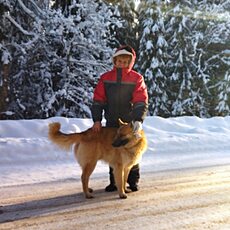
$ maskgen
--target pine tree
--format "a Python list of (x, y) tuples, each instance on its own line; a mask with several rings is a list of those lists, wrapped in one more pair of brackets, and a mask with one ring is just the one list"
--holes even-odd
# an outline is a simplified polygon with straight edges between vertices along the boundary
[(2, 27), (3, 21), (3, 16), (7, 11), (9, 7), (9, 5), (0, 1), (0, 55), (1, 59), (0, 66), (0, 119), (2, 119), (4, 118), (4, 114), (6, 110), (8, 95), (8, 86), (9, 82), (8, 73), (8, 69), (9, 59), (11, 59), (10, 55), (7, 48), (5, 46), (3, 42), (3, 39), (5, 39), (5, 36), (4, 31)]
[[(113, 20), (113, 12), (103, 3), (99, 1), (92, 2), (90, 1), (78, 1), (71, 4), (68, 9), (69, 14), (65, 17), (61, 16), (63, 14), (55, 15), (59, 12), (54, 11), (55, 16), (49, 17), (54, 19), (49, 25), (53, 26), (47, 30), (48, 37), (54, 32), (54, 36), (59, 43), (59, 50), (60, 54), (59, 63), (64, 61), (61, 71), (54, 70), (59, 68), (57, 67), (54, 68), (53, 72), (57, 72), (54, 83), (58, 88), (53, 94), (50, 101), (47, 105), (46, 110), (49, 111), (54, 108), (58, 107), (58, 111), (55, 111), (55, 115), (78, 117), (90, 117), (90, 111), (89, 107), (91, 103), (93, 89), (100, 74), (106, 70), (111, 66), (111, 49), (108, 45), (113, 35), (110, 34), (110, 26), (116, 26), (115, 18)], [(55, 100), (58, 101), (58, 106), (50, 106), (56, 103)], [(57, 36), (61, 36), (61, 39), (57, 40)]]
[[(115, 35), (111, 34), (110, 27), (122, 26), (120, 22), (114, 15), (113, 7), (107, 5), (100, 1), (73, 1), (68, 7), (68, 14), (63, 14), (59, 9), (55, 10), (51, 10), (47, 8), (41, 8), (33, 1), (15, 1), (11, 0), (9, 10), (3, 17), (3, 23), (4, 33), (9, 35), (2, 43), (4, 49), (8, 48), (9, 57), (13, 57), (10, 62), (11, 68), (10, 74), (11, 86), (11, 95), (8, 109), (14, 115), (10, 118), (43, 118), (51, 116), (86, 117), (90, 117), (90, 106), (92, 98), (93, 89), (100, 74), (111, 67), (111, 58), (112, 50), (108, 45)], [(16, 3), (17, 7), (13, 7)]]
[(230, 72), (228, 71), (227, 71), (224, 77), (224, 80), (219, 82), (218, 87), (218, 104), (215, 109), (216, 110), (220, 113), (218, 115), (224, 116), (229, 115), (230, 107), (230, 99), (229, 95), (230, 91)]
[(139, 57), (137, 63), (137, 69), (144, 75), (146, 83), (148, 87), (149, 101), (149, 111), (150, 115), (170, 116), (170, 109), (168, 105), (169, 96), (167, 90), (168, 85), (168, 81), (165, 70), (166, 49), (168, 45), (165, 39), (165, 33), (164, 18), (162, 10), (167, 3), (163, 1), (158, 1), (150, 0), (141, 4), (139, 9), (140, 15), (139, 19), (140, 27), (139, 33), (141, 36), (140, 40), (139, 53)]
[(206, 89), (204, 79), (197, 74), (198, 68), (204, 68), (197, 63), (201, 51), (197, 47), (200, 37), (200, 31), (196, 28), (199, 23), (194, 18), (194, 2), (180, 1), (178, 2), (174, 2), (174, 5), (170, 5), (168, 12), (168, 19), (166, 22), (166, 30), (168, 45), (167, 53), (169, 57), (166, 64), (167, 74), (169, 78), (170, 101), (171, 113), (172, 116), (191, 115), (206, 116), (206, 110), (204, 105), (205, 101), (203, 94)]
[[(141, 5), (143, 11), (140, 21), (143, 29), (140, 46), (141, 54), (138, 61), (138, 65), (146, 79), (149, 90), (150, 98), (150, 114), (154, 115), (167, 116), (194, 115), (205, 117), (216, 115), (215, 109), (218, 103), (217, 99), (219, 90), (215, 87), (221, 79), (216, 77), (221, 75), (222, 79), (230, 65), (223, 64), (224, 59), (223, 54), (229, 40), (229, 22), (213, 17), (214, 13), (221, 16), (221, 12), (226, 12), (228, 4), (222, 2), (216, 3), (204, 1), (175, 1), (171, 2), (167, 1), (150, 0)], [(215, 54), (212, 53), (215, 49)]]
[(122, 19), (122, 27), (117, 27), (117, 29), (115, 32), (115, 36), (118, 43), (116, 43), (112, 46), (117, 48), (120, 45), (127, 45), (127, 44), (133, 47), (137, 53), (139, 48), (138, 45), (138, 33), (137, 35), (138, 29), (138, 23), (137, 18), (138, 20), (138, 14), (135, 3), (136, 3), (136, 0), (107, 0), (105, 1), (112, 4), (118, 8), (119, 14)]

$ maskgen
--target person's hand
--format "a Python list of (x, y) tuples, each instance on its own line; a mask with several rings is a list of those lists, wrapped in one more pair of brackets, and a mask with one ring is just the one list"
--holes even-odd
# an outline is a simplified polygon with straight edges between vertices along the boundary
[(142, 123), (139, 121), (134, 121), (132, 122), (133, 126), (133, 131), (136, 132), (143, 130), (142, 129)]
[(137, 137), (135, 138), (141, 138), (141, 136), (139, 132), (140, 131), (142, 130), (142, 123), (139, 121), (133, 121), (132, 123), (134, 135)]
[(101, 122), (99, 121), (97, 121), (93, 124), (92, 129), (94, 132), (100, 132), (102, 127)]

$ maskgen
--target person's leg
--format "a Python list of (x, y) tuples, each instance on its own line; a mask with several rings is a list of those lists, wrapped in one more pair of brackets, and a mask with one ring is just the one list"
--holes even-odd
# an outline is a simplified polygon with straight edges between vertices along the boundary
[[(107, 187), (106, 185), (105, 191), (108, 192), (112, 192), (117, 190), (117, 188), (115, 184), (115, 180), (113, 172), (113, 168), (111, 167), (109, 167), (109, 177), (110, 183)], [(106, 127), (119, 127), (118, 121), (116, 122), (112, 120), (110, 120), (108, 121), (107, 119), (106, 123)]]
[(106, 192), (112, 192), (117, 190), (117, 188), (115, 184), (115, 181), (113, 172), (113, 168), (111, 167), (109, 167), (109, 175), (110, 183), (105, 189)]
[(132, 190), (133, 191), (138, 191), (139, 187), (138, 189), (138, 184), (140, 176), (140, 171), (139, 164), (137, 164), (133, 166), (130, 171), (129, 174), (127, 182), (128, 182), (129, 186), (128, 188)]

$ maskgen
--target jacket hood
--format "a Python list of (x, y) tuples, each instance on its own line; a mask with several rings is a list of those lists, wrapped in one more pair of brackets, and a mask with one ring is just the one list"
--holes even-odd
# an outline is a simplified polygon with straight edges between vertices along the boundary
[(115, 52), (113, 56), (113, 64), (114, 62), (114, 58), (120, 55), (130, 55), (132, 58), (128, 68), (126, 68), (130, 71), (133, 67), (136, 59), (136, 54), (134, 50), (131, 46), (127, 45), (122, 45), (124, 46), (119, 47)]

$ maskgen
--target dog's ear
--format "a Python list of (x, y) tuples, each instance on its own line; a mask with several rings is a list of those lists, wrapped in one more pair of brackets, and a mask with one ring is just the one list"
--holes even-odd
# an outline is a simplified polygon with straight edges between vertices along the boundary
[(119, 126), (126, 125), (128, 125), (128, 123), (124, 122), (119, 118), (118, 120), (119, 124)]

